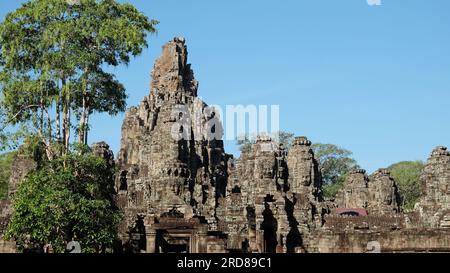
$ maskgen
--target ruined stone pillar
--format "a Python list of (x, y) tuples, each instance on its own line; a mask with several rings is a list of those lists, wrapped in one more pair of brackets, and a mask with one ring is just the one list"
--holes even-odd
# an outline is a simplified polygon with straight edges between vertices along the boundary
[(264, 231), (262, 230), (258, 230), (256, 233), (257, 253), (265, 253), (265, 247), (266, 249), (264, 238)]
[(249, 244), (250, 252), (256, 252), (257, 250), (257, 239), (256, 230), (249, 228), (248, 233), (249, 240)]
[(156, 234), (157, 234), (156, 230), (152, 229), (148, 229), (146, 232), (146, 253), (156, 253)]
[(197, 235), (197, 253), (207, 253), (207, 237), (208, 239), (207, 232), (207, 228), (200, 230), (199, 231)]

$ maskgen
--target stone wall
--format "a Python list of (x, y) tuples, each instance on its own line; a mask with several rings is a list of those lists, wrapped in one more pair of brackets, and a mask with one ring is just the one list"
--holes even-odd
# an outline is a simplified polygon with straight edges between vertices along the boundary
[(37, 164), (35, 160), (27, 154), (20, 148), (18, 153), (13, 162), (11, 166), (11, 174), (9, 182), (9, 198), (12, 198), (22, 180), (26, 177), (29, 173), (37, 168)]
[(8, 224), (9, 218), (11, 214), (11, 202), (8, 200), (3, 200), (5, 201), (0, 201), (0, 236), (4, 233)]
[(11, 213), (11, 202), (8, 200), (3, 200), (5, 201), (0, 201), (0, 253), (14, 253), (17, 251), (16, 246), (14, 242), (7, 241), (3, 239), (3, 236), (6, 230), (7, 226), (8, 225)]
[(363, 231), (322, 231), (315, 234), (313, 244), (308, 247), (309, 252), (330, 253), (370, 253), (385, 252), (389, 253), (402, 252), (450, 252), (450, 230), (434, 229), (407, 229), (403, 230), (383, 231), (382, 232), (369, 230)]

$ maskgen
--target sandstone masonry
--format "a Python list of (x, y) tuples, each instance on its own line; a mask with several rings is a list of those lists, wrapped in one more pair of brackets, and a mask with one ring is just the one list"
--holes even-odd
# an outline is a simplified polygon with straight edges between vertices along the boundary
[[(403, 214), (400, 210), (398, 189), (388, 170), (382, 168), (369, 177), (364, 170), (355, 170), (349, 174), (345, 183), (334, 202), (324, 201), (322, 194), (322, 177), (309, 140), (305, 137), (297, 137), (289, 151), (268, 137), (259, 137), (249, 150), (242, 153), (240, 159), (236, 160), (224, 151), (223, 142), (220, 138), (212, 141), (199, 134), (192, 139), (174, 140), (173, 135), (174, 125), (183, 117), (173, 112), (181, 104), (192, 111), (197, 102), (198, 83), (187, 60), (187, 49), (183, 38), (175, 38), (163, 47), (163, 53), (156, 62), (152, 73), (151, 90), (138, 107), (131, 108), (127, 113), (122, 129), (122, 143), (118, 162), (120, 170), (117, 178), (118, 202), (127, 217), (121, 226), (120, 235), (125, 251), (141, 252), (355, 252), (368, 251), (366, 244), (379, 239), (381, 249), (396, 251), (416, 249), (420, 251), (450, 250), (447, 238), (449, 222), (448, 208), (450, 167), (450, 155), (444, 147), (435, 150), (423, 174), (424, 196), (415, 213)], [(204, 114), (202, 122), (206, 123), (216, 116)], [(426, 244), (419, 238), (430, 238), (436, 243)], [(415, 233), (419, 237), (406, 245), (403, 240), (410, 240)], [(207, 107), (205, 103), (201, 102), (202, 107)]]

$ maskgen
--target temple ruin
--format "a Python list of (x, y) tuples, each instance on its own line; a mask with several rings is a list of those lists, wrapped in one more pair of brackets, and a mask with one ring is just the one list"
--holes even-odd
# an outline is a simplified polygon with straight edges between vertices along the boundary
[[(121, 228), (120, 235), (125, 245), (132, 246), (128, 251), (143, 252), (247, 252), (255, 253), (272, 252), (321, 252), (370, 251), (366, 244), (378, 240), (382, 249), (396, 251), (435, 251), (450, 250), (448, 223), (450, 218), (447, 208), (450, 194), (447, 190), (450, 174), (450, 155), (443, 147), (435, 150), (423, 174), (424, 196), (415, 213), (404, 214), (400, 211), (398, 189), (388, 170), (380, 169), (369, 177), (364, 170), (355, 170), (349, 174), (344, 186), (334, 201), (324, 200), (322, 193), (322, 180), (320, 171), (309, 141), (306, 137), (297, 137), (289, 151), (268, 137), (259, 137), (249, 151), (243, 152), (238, 160), (226, 153), (221, 139), (210, 140), (201, 136), (188, 140), (176, 140), (170, 135), (175, 123), (183, 117), (173, 115), (173, 108), (183, 105), (192, 110), (197, 101), (198, 83), (187, 60), (187, 49), (183, 38), (175, 38), (163, 47), (162, 56), (157, 60), (152, 73), (151, 92), (138, 107), (131, 108), (127, 113), (122, 129), (122, 144), (118, 161), (120, 169), (117, 182), (119, 203), (126, 215), (126, 220)], [(418, 233), (418, 238), (410, 241), (411, 246), (401, 246), (400, 242)], [(436, 240), (434, 244), (428, 245), (420, 240), (421, 236)], [(206, 123), (215, 116), (204, 115), (202, 122)]]
[[(184, 38), (176, 38), (164, 45), (161, 57), (156, 61), (151, 76), (150, 92), (137, 107), (130, 108), (126, 113), (122, 128), (121, 148), (116, 162), (106, 143), (95, 144), (93, 151), (118, 167), (116, 178), (117, 203), (124, 213), (124, 220), (120, 226), (119, 235), (123, 252), (143, 253), (268, 253), (347, 252), (450, 252), (450, 152), (444, 147), (435, 148), (421, 176), (423, 192), (421, 200), (413, 212), (405, 213), (401, 211), (397, 185), (387, 169), (381, 169), (369, 176), (365, 170), (355, 170), (349, 173), (335, 200), (325, 200), (322, 191), (322, 176), (309, 139), (298, 136), (289, 150), (268, 137), (262, 136), (237, 159), (226, 153), (221, 136), (222, 129), (216, 113), (207, 110), (208, 106), (198, 98), (198, 83), (187, 60), (188, 54)], [(12, 192), (33, 165), (21, 163), (20, 157), (15, 164), (17, 169), (12, 178)], [(10, 211), (10, 201), (0, 203), (0, 235), (4, 231)], [(187, 114), (177, 110), (180, 106), (194, 116), (195, 108), (202, 110), (200, 119), (187, 119), (188, 127), (176, 126)], [(13, 244), (0, 240), (0, 252), (13, 252)], [(217, 137), (210, 139), (204, 132), (195, 130), (199, 125), (212, 131)], [(174, 134), (190, 137), (176, 139)]]

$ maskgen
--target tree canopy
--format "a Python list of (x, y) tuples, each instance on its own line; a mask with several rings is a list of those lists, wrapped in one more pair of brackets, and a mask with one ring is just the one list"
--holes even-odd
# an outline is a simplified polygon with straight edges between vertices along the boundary
[[(6, 234), (6, 238), (15, 240), (21, 250), (42, 249), (44, 245), (51, 245), (55, 252), (63, 252), (68, 241), (75, 239), (81, 243), (83, 252), (103, 252), (112, 247), (117, 235), (117, 227), (121, 216), (114, 202), (114, 170), (104, 159), (96, 157), (87, 151), (90, 114), (101, 112), (113, 115), (126, 110), (126, 89), (111, 71), (112, 67), (129, 64), (132, 58), (140, 55), (147, 46), (147, 35), (155, 32), (158, 21), (149, 19), (132, 5), (114, 0), (30, 0), (14, 11), (8, 14), (0, 25), (0, 150), (10, 150), (22, 144), (21, 148), (39, 152), (38, 167), (22, 181), (13, 197), (13, 213)], [(10, 156), (0, 157), (0, 198), (5, 194), (5, 181), (9, 176)], [(71, 149), (75, 146), (83, 149)]]
[[(38, 135), (45, 146), (48, 158), (52, 160), (55, 155), (67, 153), (71, 142), (71, 130), (75, 126), (79, 143), (86, 143), (89, 126), (89, 115), (95, 112), (105, 112), (112, 115), (125, 110), (126, 95), (124, 86), (113, 75), (104, 69), (108, 66), (116, 66), (129, 63), (131, 58), (140, 54), (147, 45), (146, 34), (156, 32), (155, 25), (159, 22), (149, 19), (132, 5), (111, 0), (81, 0), (76, 3), (64, 0), (31, 0), (7, 15), (5, 19), (0, 25), (0, 105), (2, 109), (0, 121), (1, 132), (8, 126), (27, 124), (32, 133)], [(74, 120), (78, 120), (78, 127), (72, 124)], [(8, 140), (3, 134), (2, 140)]]
[(345, 178), (348, 172), (359, 167), (356, 161), (352, 157), (352, 152), (333, 144), (327, 144), (317, 143), (312, 145), (316, 160), (318, 161), (323, 180), (324, 188), (324, 195), (327, 197), (331, 197), (335, 196), (337, 192), (342, 186), (345, 180)]
[[(251, 151), (251, 147), (255, 142), (255, 140), (249, 139), (251, 138), (247, 135), (238, 138), (236, 142), (239, 147), (239, 149), (241, 153), (245, 152), (249, 152)], [(290, 148), (293, 142), (294, 138), (294, 134), (289, 132), (281, 131), (280, 131), (275, 134), (278, 134), (278, 139), (279, 143), (283, 145), (286, 149)]]
[(391, 175), (395, 180), (398, 186), (401, 199), (401, 206), (404, 211), (409, 211), (413, 209), (415, 204), (419, 201), (421, 193), (420, 178), (423, 169), (425, 165), (422, 161), (404, 161), (392, 165), (388, 168), (391, 172)]

